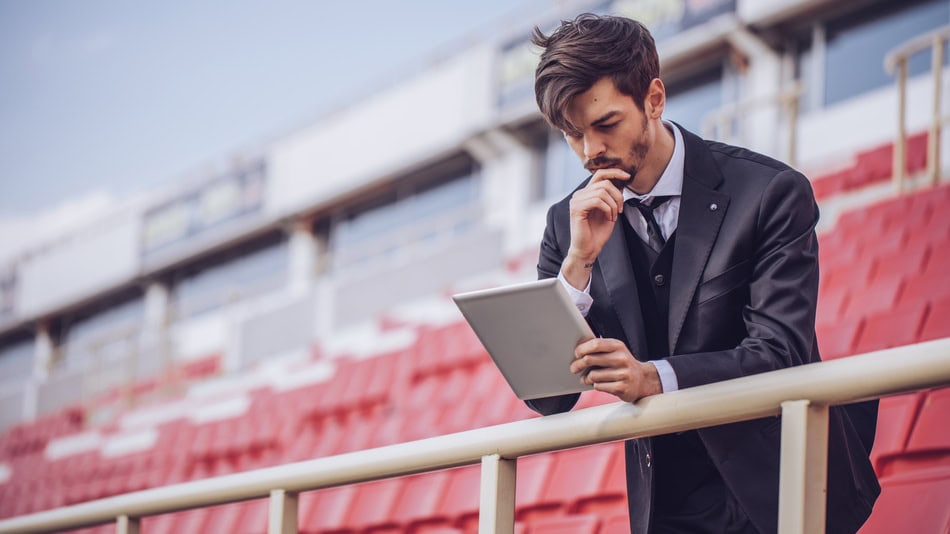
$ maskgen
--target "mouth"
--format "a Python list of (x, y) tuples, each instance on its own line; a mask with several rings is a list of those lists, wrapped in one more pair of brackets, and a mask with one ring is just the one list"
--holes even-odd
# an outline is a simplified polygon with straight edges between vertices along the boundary
[(595, 172), (599, 170), (611, 168), (619, 168), (622, 162), (616, 159), (596, 159), (587, 161), (584, 165), (585, 169), (591, 172)]

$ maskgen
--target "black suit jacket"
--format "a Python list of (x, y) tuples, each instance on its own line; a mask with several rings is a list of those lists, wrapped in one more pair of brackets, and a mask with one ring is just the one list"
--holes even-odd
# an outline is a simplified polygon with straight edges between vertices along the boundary
[[(669, 361), (676, 374), (680, 389), (819, 361), (814, 327), (818, 285), (817, 207), (808, 179), (784, 164), (751, 151), (701, 139), (680, 127), (685, 143), (685, 170), (670, 285), (669, 334)], [(769, 533), (777, 529), (780, 443), (780, 419), (776, 417), (697, 430), (700, 438), (728, 487), (760, 531)], [(594, 302), (587, 318), (599, 335), (624, 340), (637, 359), (650, 360), (634, 277), (620, 220), (593, 267), (590, 292)], [(868, 458), (869, 443), (863, 444), (845, 409), (831, 408), (829, 438), (828, 533), (855, 532), (867, 517), (880, 489)], [(627, 442), (627, 482), (632, 532), (648, 532), (652, 502), (652, 472), (646, 461), (653, 441), (644, 439)], [(556, 277), (570, 243), (569, 197), (550, 207), (537, 270), (541, 278)], [(578, 394), (530, 401), (530, 407), (544, 414), (568, 411), (575, 404)]]

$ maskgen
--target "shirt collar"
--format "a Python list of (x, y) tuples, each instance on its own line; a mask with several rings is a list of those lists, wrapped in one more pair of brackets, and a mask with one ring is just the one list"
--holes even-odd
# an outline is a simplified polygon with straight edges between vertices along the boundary
[(681, 196), (684, 176), (685, 152), (682, 135), (678, 127), (672, 123), (665, 120), (661, 122), (674, 133), (674, 149), (670, 161), (652, 190), (644, 195), (640, 195), (625, 187), (622, 192), (624, 201), (634, 198), (641, 200), (645, 200), (660, 196)]

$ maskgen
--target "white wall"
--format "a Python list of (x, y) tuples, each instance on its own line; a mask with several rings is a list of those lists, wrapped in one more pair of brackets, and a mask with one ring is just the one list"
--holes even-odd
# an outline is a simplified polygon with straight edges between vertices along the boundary
[(414, 78), (340, 111), (317, 124), (275, 143), (269, 153), (268, 209), (269, 213), (283, 213), (325, 201), (337, 195), (424, 160), (439, 152), (456, 147), (471, 133), (484, 127), (491, 116), (490, 80), (492, 48), (483, 46), (449, 59)]
[(136, 213), (127, 212), (102, 221), (88, 230), (77, 232), (62, 242), (48, 248), (23, 261), (18, 270), (19, 280), (18, 310), (20, 316), (29, 317), (40, 312), (89, 296), (129, 279), (137, 274), (139, 266), (138, 250), (140, 221)]
[[(804, 168), (819, 171), (845, 163), (859, 151), (893, 141), (897, 131), (897, 91), (895, 83), (802, 116), (799, 125), (798, 148), (799, 160)], [(906, 116), (906, 127), (909, 134), (917, 133), (929, 127), (932, 96), (932, 78), (928, 73), (909, 80), (908, 84)], [(943, 99), (945, 111), (950, 100), (950, 70), (944, 68)]]

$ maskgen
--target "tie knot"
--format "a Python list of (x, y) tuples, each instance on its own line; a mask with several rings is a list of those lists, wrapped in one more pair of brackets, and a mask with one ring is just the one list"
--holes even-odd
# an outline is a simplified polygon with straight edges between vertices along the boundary
[(649, 198), (651, 203), (647, 204), (640, 200), (642, 199), (632, 198), (628, 199), (625, 204), (635, 207), (643, 213), (651, 213), (658, 207), (672, 198), (671, 196), (658, 196)]

